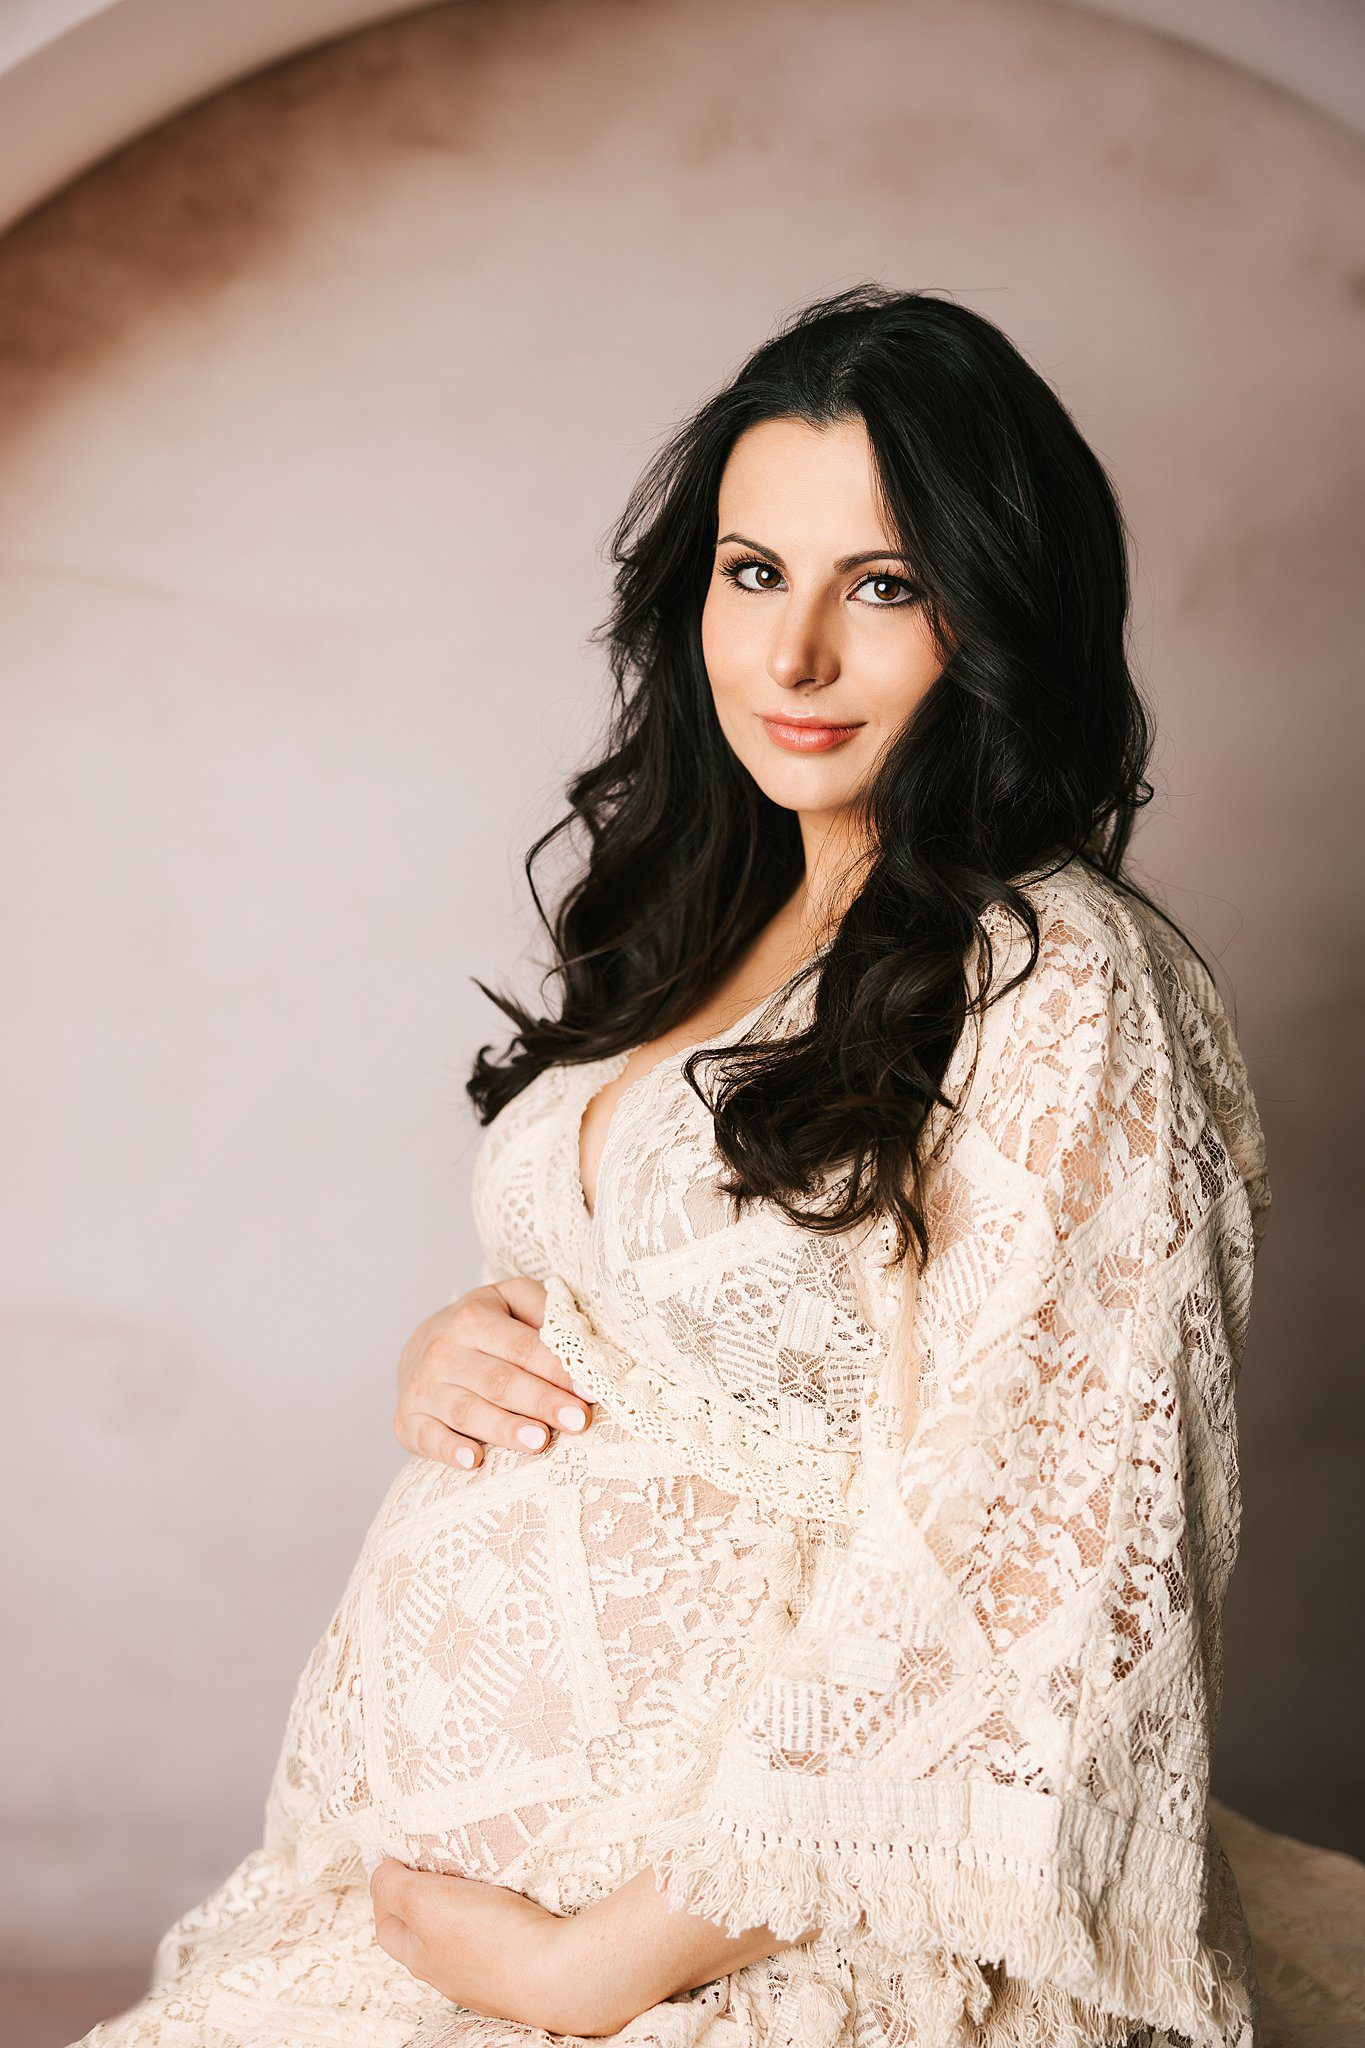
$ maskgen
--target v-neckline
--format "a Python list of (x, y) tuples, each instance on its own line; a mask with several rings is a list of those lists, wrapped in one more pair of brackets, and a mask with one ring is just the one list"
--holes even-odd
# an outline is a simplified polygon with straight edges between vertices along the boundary
[(714, 1049), (729, 1041), (789, 994), (810, 966), (827, 951), (830, 941), (820, 947), (779, 987), (722, 1030), (711, 1033), (673, 1052), (664, 1054), (623, 1088), (611, 1111), (598, 1157), (593, 1206), (589, 1207), (582, 1176), (581, 1142), (583, 1122), (589, 1105), (610, 1082), (618, 1077), (639, 1045), (622, 1049), (585, 1064), (579, 1072), (591, 1081), (586, 1093), (576, 1090), (568, 1123), (569, 1177), (577, 1195), (577, 1209), (580, 1225), (592, 1233), (600, 1216), (604, 1171), (626, 1100), (669, 1067), (679, 1065), (699, 1048)]

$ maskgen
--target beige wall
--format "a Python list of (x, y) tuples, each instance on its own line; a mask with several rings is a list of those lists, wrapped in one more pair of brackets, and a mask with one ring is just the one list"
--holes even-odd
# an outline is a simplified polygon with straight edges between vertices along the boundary
[(1257, 1820), (1361, 1852), (1365, 1829), (1347, 1547), (1360, 1450), (1357, 1253), (1360, 668), (1361, 140), (1304, 104), (1206, 54), (1039, 0), (589, 0), (477, 0), (382, 28), (238, 86), (121, 153), (14, 229), (0, 248), (0, 935), (6, 966), (0, 1070), (6, 1643), (23, 1657), (4, 1709), (7, 1960), (97, 1965), (131, 1958), (252, 1844), (292, 1685), (399, 1454), (389, 1435), (393, 1362), (410, 1327), (475, 1274), (466, 1187), (476, 1131), (462, 1089), (473, 1047), (501, 1033), (470, 976), (531, 986), (520, 857), (589, 741), (603, 680), (583, 641), (606, 602), (599, 542), (654, 440), (793, 304), (864, 277), (948, 289), (1000, 322), (1057, 385), (1116, 479), (1140, 539), (1135, 634), (1164, 730), (1140, 851), (1180, 919), (1224, 960), (1269, 1137), (1275, 1200), (1241, 1395), (1248, 1522), (1228, 1620), (1227, 1700), (1214, 1789)]

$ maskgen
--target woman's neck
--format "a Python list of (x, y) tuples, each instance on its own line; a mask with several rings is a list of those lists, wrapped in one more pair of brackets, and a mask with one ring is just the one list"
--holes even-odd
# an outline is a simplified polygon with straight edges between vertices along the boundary
[(798, 957), (804, 957), (832, 937), (861, 886), (873, 851), (848, 813), (798, 814), (802, 834), (806, 869), (803, 882), (773, 922), (792, 916), (794, 936), (801, 949)]

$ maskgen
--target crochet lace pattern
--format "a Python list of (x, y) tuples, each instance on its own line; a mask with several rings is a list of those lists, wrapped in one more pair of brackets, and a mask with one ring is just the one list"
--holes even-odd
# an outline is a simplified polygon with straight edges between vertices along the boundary
[[(148, 1998), (84, 2037), (89, 2048), (238, 2048), (339, 2038), (363, 2048), (500, 2048), (561, 2038), (465, 2011), (405, 1974), (374, 1942), (365, 1871), (378, 1854), (510, 1885), (557, 1912), (574, 1912), (651, 1866), (671, 1906), (792, 1939), (818, 1922), (820, 1936), (643, 2013), (616, 2039), (657, 2048), (1253, 2048), (1257, 1995), (1237, 1886), (1208, 1817), (1208, 1766), (1221, 1695), (1221, 1610), (1241, 1519), (1234, 1395), (1269, 1196), (1262, 1131), (1230, 1020), (1202, 965), (1164, 922), (1081, 862), (1023, 886), (1040, 918), (1041, 955), (1018, 989), (998, 991), (1028, 956), (1019, 925), (992, 907), (993, 997), (955, 1050), (944, 1085), (960, 1112), (931, 1144), (928, 1265), (916, 1286), (893, 1258), (890, 1226), (816, 1235), (760, 1202), (735, 1215), (706, 1107), (671, 1056), (631, 1083), (614, 1103), (590, 1215), (577, 1162), (582, 1111), (628, 1055), (545, 1069), (484, 1131), (472, 1187), (486, 1280), (527, 1273), (547, 1291), (543, 1337), (600, 1405), (583, 1436), (557, 1435), (536, 1459), (493, 1446), (473, 1474), (414, 1459), (396, 1477), (294, 1697), (259, 1849), (163, 1938)], [(707, 1043), (788, 1029), (810, 998), (806, 979)]]

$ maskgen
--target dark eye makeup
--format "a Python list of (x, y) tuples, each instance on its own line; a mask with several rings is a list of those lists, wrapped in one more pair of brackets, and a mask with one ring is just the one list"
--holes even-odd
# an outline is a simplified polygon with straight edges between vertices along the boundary
[[(872, 603), (869, 608), (888, 610), (915, 603), (919, 595), (915, 586), (903, 575), (887, 572), (869, 572), (861, 577), (856, 588), (867, 582), (896, 585), (906, 594), (893, 600)], [(721, 565), (721, 573), (736, 588), (750, 595), (764, 594), (764, 590), (773, 586), (757, 587), (743, 583), (740, 579), (742, 572), (752, 568), (768, 569), (779, 575), (774, 564), (761, 557), (750, 556), (734, 559)]]

